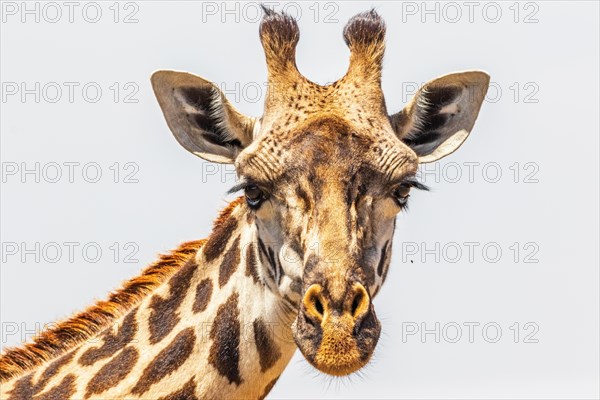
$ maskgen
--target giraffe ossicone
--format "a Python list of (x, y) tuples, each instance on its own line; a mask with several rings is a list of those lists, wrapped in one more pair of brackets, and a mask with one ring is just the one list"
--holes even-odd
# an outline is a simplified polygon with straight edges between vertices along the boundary
[(470, 134), (489, 85), (489, 76), (481, 71), (456, 72), (433, 80), (422, 87), (403, 111), (388, 115), (381, 87), (381, 72), (385, 46), (385, 23), (374, 10), (360, 14), (350, 20), (342, 33), (351, 53), (347, 74), (326, 87), (307, 80), (296, 68), (295, 50), (300, 34), (295, 19), (267, 9), (259, 28), (268, 70), (268, 91), (263, 115), (257, 119), (239, 113), (212, 82), (185, 72), (161, 71), (152, 74), (152, 86), (171, 132), (186, 150), (209, 161), (234, 164), (241, 182), (232, 190), (245, 192), (222, 212), (207, 240), (186, 243), (160, 259), (109, 298), (64, 321), (21, 348), (9, 349), (0, 357), (1, 399), (119, 398), (144, 399), (263, 398), (270, 391), (298, 347), (310, 365), (327, 374), (340, 376), (355, 372), (369, 362), (379, 339), (381, 327), (372, 301), (388, 275), (396, 215), (406, 207), (410, 190), (426, 188), (416, 178), (418, 164), (435, 161), (455, 151)]

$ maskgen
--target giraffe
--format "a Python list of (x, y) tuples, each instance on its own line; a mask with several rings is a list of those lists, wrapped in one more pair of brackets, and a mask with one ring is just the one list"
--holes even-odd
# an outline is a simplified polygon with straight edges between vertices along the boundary
[(186, 72), (157, 71), (150, 80), (167, 124), (179, 143), (190, 152), (210, 162), (234, 164), (240, 180), (230, 192), (244, 192), (220, 213), (208, 238), (185, 243), (159, 259), (104, 300), (67, 319), (20, 348), (8, 349), (0, 358), (0, 399), (170, 399), (265, 398), (297, 349), (318, 371), (338, 377), (353, 373), (368, 364), (382, 330), (372, 301), (388, 275), (396, 216), (406, 207), (411, 190), (427, 188), (416, 179), (418, 165), (435, 161), (457, 150), (472, 130), (489, 84), (489, 75), (477, 70), (444, 75), (425, 84), (403, 110), (388, 115), (380, 85), (386, 25), (374, 9), (352, 17), (342, 32), (351, 54), (348, 70), (340, 80), (325, 86), (313, 83), (299, 73), (294, 59), (300, 31), (294, 18), (265, 8), (259, 31), (268, 69), (268, 91), (262, 118), (246, 117), (234, 108), (215, 84)]

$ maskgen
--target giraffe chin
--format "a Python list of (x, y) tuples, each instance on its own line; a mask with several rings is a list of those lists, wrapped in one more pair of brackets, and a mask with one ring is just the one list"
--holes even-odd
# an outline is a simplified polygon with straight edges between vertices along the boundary
[(349, 315), (326, 315), (321, 324), (316, 324), (308, 318), (300, 314), (292, 326), (295, 341), (299, 349), (310, 364), (323, 373), (334, 376), (343, 376), (351, 374), (359, 370), (369, 362), (377, 344), (381, 330), (381, 326), (372, 308), (362, 321), (355, 323)]

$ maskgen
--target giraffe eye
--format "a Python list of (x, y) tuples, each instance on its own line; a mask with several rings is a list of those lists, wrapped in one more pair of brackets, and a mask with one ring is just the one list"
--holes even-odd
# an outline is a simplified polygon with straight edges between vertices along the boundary
[(395, 188), (392, 194), (395, 200), (400, 207), (404, 207), (406, 204), (410, 196), (410, 192), (411, 186), (407, 184), (401, 184)]
[(258, 186), (254, 185), (250, 185), (245, 188), (245, 195), (247, 203), (251, 208), (255, 209), (259, 207), (262, 202), (266, 197), (264, 193)]

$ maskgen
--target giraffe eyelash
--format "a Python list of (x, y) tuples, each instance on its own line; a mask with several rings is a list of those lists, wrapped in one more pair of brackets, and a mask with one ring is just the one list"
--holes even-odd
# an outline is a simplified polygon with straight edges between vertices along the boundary
[(227, 192), (227, 194), (233, 194), (241, 191), (246, 189), (248, 187), (254, 185), (252, 182), (247, 181), (243, 181), (239, 183), (230, 188)]
[(411, 174), (387, 184), (391, 187), (394, 188), (401, 186), (403, 186), (417, 189), (418, 190), (428, 191), (431, 189), (426, 185), (419, 180), (416, 174)]
[(240, 182), (236, 184), (227, 191), (226, 194), (233, 194), (242, 191), (244, 191), (249, 188), (254, 187), (258, 187), (266, 193), (272, 193), (273, 189), (274, 189), (272, 184), (267, 182), (259, 181), (252, 179), (244, 178), (240, 178)]
[(419, 190), (428, 191), (430, 190), (429, 186), (426, 185), (418, 181), (416, 177), (413, 176), (402, 181), (401, 184), (404, 184), (412, 188), (418, 189)]

